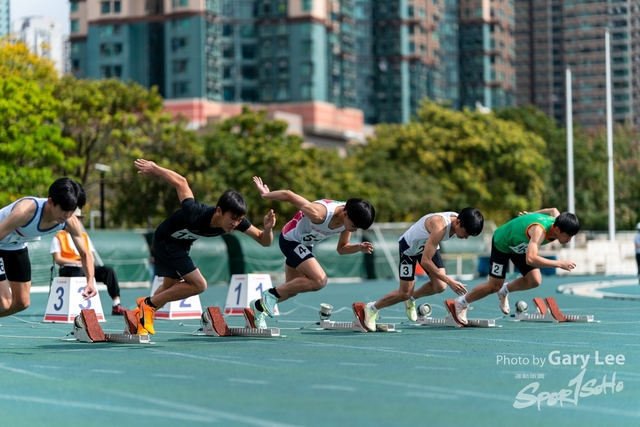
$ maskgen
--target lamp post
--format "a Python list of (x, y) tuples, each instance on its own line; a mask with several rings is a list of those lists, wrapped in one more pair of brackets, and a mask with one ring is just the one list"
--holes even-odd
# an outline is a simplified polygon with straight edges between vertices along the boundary
[(100, 211), (101, 223), (100, 228), (105, 230), (105, 215), (104, 200), (105, 178), (105, 172), (111, 172), (111, 167), (107, 165), (97, 163), (93, 166), (96, 170), (100, 171), (101, 176), (100, 185)]

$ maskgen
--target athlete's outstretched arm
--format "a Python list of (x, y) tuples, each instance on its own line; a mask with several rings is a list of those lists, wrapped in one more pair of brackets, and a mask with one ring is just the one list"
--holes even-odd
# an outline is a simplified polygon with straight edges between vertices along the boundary
[(256, 185), (261, 197), (267, 200), (272, 200), (289, 203), (302, 211), (312, 222), (317, 223), (324, 221), (327, 215), (326, 208), (322, 205), (318, 203), (313, 203), (293, 192), (289, 190), (280, 190), (270, 191), (267, 185), (263, 183), (262, 179), (254, 175), (253, 180)]
[(157, 166), (154, 162), (141, 159), (137, 159), (134, 163), (138, 169), (138, 173), (149, 175), (156, 175), (165, 180), (176, 189), (180, 202), (188, 198), (194, 198), (193, 194), (186, 179), (179, 174), (171, 170)]
[(556, 208), (545, 208), (532, 212), (525, 211), (519, 212), (519, 216), (525, 215), (531, 213), (540, 213), (552, 216), (552, 217), (557, 218), (560, 214), (559, 210)]
[(82, 235), (83, 231), (81, 222), (76, 216), (72, 216), (67, 221), (67, 230), (72, 239), (81, 258), (82, 267), (87, 281), (87, 285), (82, 294), (86, 299), (90, 298), (97, 294), (97, 290), (94, 284), (94, 259), (89, 247), (85, 247), (85, 242)]

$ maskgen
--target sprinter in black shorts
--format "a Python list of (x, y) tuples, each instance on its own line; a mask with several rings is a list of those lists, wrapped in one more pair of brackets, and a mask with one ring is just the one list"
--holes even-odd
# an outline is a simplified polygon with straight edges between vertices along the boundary
[(210, 206), (196, 201), (186, 179), (175, 172), (158, 166), (153, 162), (138, 158), (134, 163), (141, 174), (159, 176), (170, 184), (176, 189), (182, 207), (168, 217), (155, 231), (152, 244), (157, 275), (164, 278), (163, 283), (152, 296), (138, 298), (136, 311), (139, 318), (138, 334), (154, 334), (153, 317), (156, 309), (172, 301), (178, 301), (204, 292), (208, 284), (189, 255), (190, 248), (194, 241), (201, 237), (214, 237), (236, 230), (240, 231), (248, 235), (263, 246), (270, 246), (273, 240), (272, 230), (276, 222), (275, 214), (271, 209), (264, 219), (264, 231), (259, 230), (244, 217), (246, 213), (246, 203), (242, 195), (232, 190), (227, 190), (220, 198), (216, 206)]

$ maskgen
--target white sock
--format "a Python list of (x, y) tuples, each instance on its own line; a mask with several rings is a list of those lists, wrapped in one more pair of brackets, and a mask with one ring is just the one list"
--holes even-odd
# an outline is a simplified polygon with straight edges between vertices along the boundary
[(461, 305), (465, 307), (469, 305), (469, 304), (466, 299), (466, 296), (463, 295), (463, 296), (458, 297), (457, 300)]
[(414, 302), (415, 302), (415, 299), (412, 295), (409, 299), (409, 301)]
[(378, 312), (378, 310), (375, 306), (375, 303), (369, 303), (369, 308), (375, 312)]
[(509, 293), (509, 291), (507, 287), (508, 283), (509, 282), (505, 282), (499, 291), (502, 295), (508, 295)]
[(113, 307), (117, 306), (121, 304), (120, 300), (119, 299), (117, 300), (113, 300), (112, 305), (113, 303)]

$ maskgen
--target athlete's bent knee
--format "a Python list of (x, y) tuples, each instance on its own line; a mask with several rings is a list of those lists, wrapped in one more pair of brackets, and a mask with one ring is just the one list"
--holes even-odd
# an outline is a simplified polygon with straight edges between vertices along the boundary
[(321, 278), (317, 279), (312, 279), (311, 281), (311, 285), (312, 291), (318, 291), (322, 289), (326, 286), (328, 279), (326, 275)]

